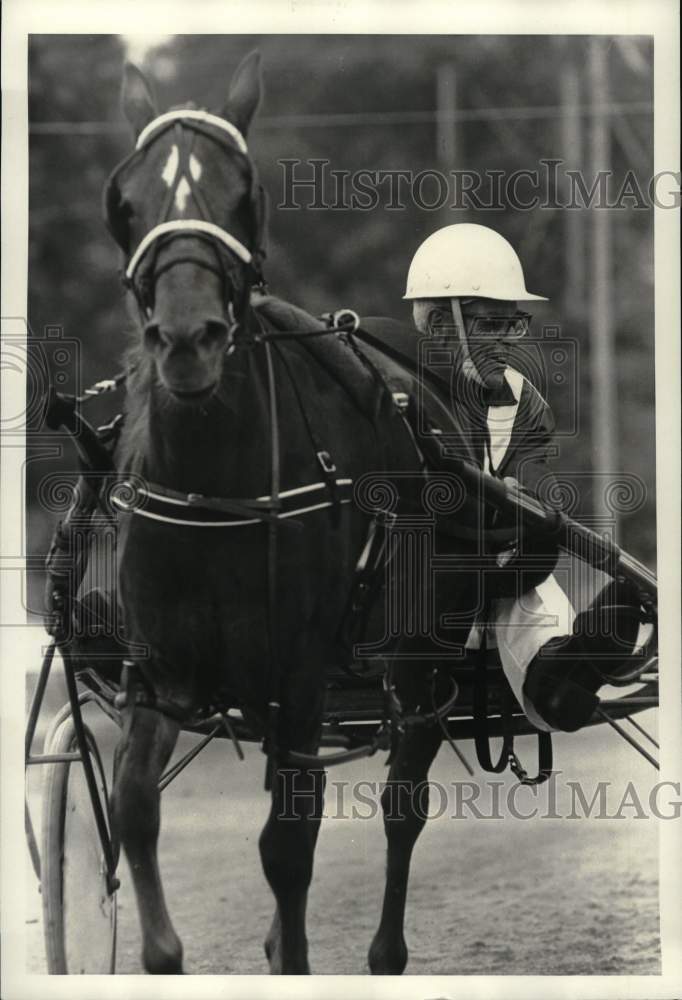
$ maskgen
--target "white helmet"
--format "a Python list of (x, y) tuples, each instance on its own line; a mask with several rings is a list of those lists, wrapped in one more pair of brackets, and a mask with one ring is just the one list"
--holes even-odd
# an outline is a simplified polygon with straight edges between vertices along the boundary
[(444, 227), (427, 238), (417, 250), (410, 265), (404, 299), (470, 297), (515, 301), (546, 300), (546, 297), (530, 293), (526, 289), (522, 267), (514, 248), (500, 234), (483, 225), (461, 223)]

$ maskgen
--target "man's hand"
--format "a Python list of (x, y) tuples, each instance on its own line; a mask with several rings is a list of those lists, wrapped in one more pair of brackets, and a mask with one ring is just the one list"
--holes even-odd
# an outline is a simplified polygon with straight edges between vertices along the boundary
[(503, 481), (507, 487), (509, 489), (513, 492), (520, 492), (523, 488), (520, 482), (514, 477), (508, 476), (503, 477)]
[[(494, 596), (504, 597), (513, 596), (517, 598), (542, 582), (552, 573), (558, 560), (559, 550), (556, 538), (552, 532), (546, 533), (536, 530), (529, 535), (524, 528), (518, 510), (495, 511), (492, 526), (498, 533), (497, 547), (492, 544), (488, 553), (494, 558), (496, 570), (488, 570), (487, 585)], [(501, 477), (513, 506), (514, 496), (526, 492), (521, 482), (513, 476)], [(508, 529), (508, 537), (501, 542), (500, 529)]]

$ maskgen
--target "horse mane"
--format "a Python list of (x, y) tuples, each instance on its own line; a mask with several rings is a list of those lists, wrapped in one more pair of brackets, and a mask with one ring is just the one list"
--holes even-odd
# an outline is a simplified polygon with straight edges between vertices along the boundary
[(124, 355), (124, 369), (126, 373), (126, 398), (125, 419), (117, 453), (117, 464), (121, 470), (130, 470), (135, 464), (140, 455), (145, 454), (147, 443), (147, 402), (154, 376), (154, 368), (152, 360), (140, 343), (130, 343)]
[(177, 104), (173, 105), (168, 109), (169, 111), (182, 110), (207, 110), (193, 101), (188, 101)]

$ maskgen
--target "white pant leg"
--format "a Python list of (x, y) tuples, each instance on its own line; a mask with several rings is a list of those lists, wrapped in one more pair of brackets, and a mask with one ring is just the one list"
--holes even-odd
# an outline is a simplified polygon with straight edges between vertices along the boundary
[(528, 666), (544, 644), (553, 638), (570, 634), (576, 615), (575, 609), (553, 575), (521, 598), (502, 598), (494, 601), (492, 612), (494, 634), (503, 669), (514, 694), (529, 720), (539, 729), (548, 731), (552, 728), (539, 716), (523, 693), (523, 686)]

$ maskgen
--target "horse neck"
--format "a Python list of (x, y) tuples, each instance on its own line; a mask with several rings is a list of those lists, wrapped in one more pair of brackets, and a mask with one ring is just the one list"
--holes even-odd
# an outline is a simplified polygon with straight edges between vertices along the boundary
[(196, 492), (211, 496), (257, 496), (269, 493), (270, 463), (269, 406), (263, 368), (253, 351), (240, 350), (225, 360), (220, 386), (215, 395), (205, 405), (188, 407), (172, 402), (152, 379), (133, 395), (129, 425), (127, 463), (151, 481), (181, 492)]

